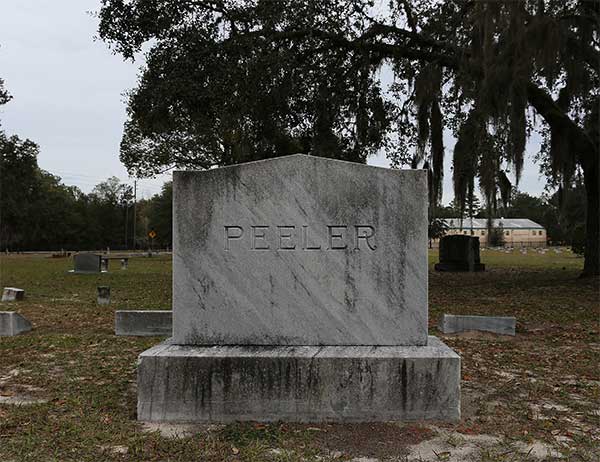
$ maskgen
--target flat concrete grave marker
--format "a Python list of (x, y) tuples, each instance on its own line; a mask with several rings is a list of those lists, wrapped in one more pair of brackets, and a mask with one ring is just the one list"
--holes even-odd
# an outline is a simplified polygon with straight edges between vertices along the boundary
[(471, 331), (480, 331), (489, 332), (502, 335), (515, 335), (516, 317), (485, 316), (459, 315), (443, 314), (440, 318), (438, 326), (439, 330), (446, 334), (450, 334)]
[(427, 214), (421, 199), (427, 195), (427, 177), (421, 170), (393, 170), (303, 155), (295, 155), (212, 170), (174, 173), (174, 235), (173, 282), (174, 342), (179, 344), (326, 345), (425, 345), (427, 340)]
[(97, 289), (97, 301), (98, 305), (106, 305), (110, 304), (110, 287), (108, 286), (98, 286)]
[(121, 336), (172, 336), (172, 310), (117, 310), (115, 313), (115, 334)]
[(1, 301), (3, 302), (20, 301), (24, 300), (25, 295), (25, 291), (23, 289), (11, 287), (4, 287)]
[(4, 311), (0, 311), (0, 336), (14, 336), (31, 330), (32, 326), (30, 322), (24, 317), (18, 313), (14, 312)]
[(347, 422), (432, 419), (455, 420), (460, 417), (460, 357), (438, 339), (427, 336), (427, 176), (424, 170), (392, 170), (303, 155), (295, 155), (200, 172), (175, 172), (173, 180), (174, 197), (173, 290), (173, 338), (140, 354), (138, 366), (138, 419), (143, 421), (206, 422), (256, 421)]
[(101, 256), (96, 254), (90, 253), (79, 253), (73, 256), (74, 262), (74, 273), (97, 273), (101, 272)]

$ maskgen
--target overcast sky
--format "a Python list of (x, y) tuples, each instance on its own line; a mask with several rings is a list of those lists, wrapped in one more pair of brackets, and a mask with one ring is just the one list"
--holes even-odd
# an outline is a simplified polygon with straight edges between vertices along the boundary
[[(39, 164), (41, 168), (60, 176), (65, 184), (76, 185), (87, 193), (98, 183), (111, 176), (117, 176), (123, 181), (133, 183), (119, 160), (119, 147), (125, 115), (124, 92), (135, 86), (138, 70), (143, 62), (125, 62), (119, 55), (113, 55), (103, 42), (94, 40), (98, 21), (88, 13), (99, 9), (99, 0), (3, 0), (0, 9), (0, 76), (14, 99), (0, 109), (0, 118), (4, 131), (31, 139), (40, 145)], [(543, 190), (545, 183), (530, 160), (539, 147), (534, 140), (528, 144), (527, 160), (519, 189), (538, 196)], [(169, 176), (154, 179), (137, 181), (139, 194), (146, 197), (159, 192), (162, 184)], [(444, 204), (452, 199), (450, 162), (448, 160), (444, 180)], [(454, 140), (445, 136), (446, 158), (450, 159)], [(389, 162), (382, 156), (377, 156), (368, 162), (374, 165), (387, 166)]]

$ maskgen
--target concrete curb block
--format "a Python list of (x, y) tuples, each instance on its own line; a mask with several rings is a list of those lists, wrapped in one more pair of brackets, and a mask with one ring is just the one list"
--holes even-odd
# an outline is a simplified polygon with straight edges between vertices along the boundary
[(0, 336), (15, 336), (28, 331), (32, 330), (32, 324), (24, 317), (18, 313), (14, 312), (2, 311), (0, 313)]
[(119, 310), (115, 312), (115, 335), (124, 336), (172, 336), (172, 310)]
[(470, 331), (480, 331), (489, 332), (502, 335), (515, 335), (516, 321), (515, 317), (478, 316), (466, 315), (458, 315), (444, 314), (439, 318), (438, 329), (445, 334), (449, 334)]

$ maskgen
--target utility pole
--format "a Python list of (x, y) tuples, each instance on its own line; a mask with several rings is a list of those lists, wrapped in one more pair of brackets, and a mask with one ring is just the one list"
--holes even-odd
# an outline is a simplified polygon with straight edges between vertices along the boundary
[(135, 252), (136, 246), (136, 223), (137, 215), (136, 211), (137, 197), (137, 180), (134, 180), (134, 199), (133, 220), (133, 249)]
[(128, 213), (129, 203), (129, 199), (127, 196), (125, 199), (125, 250), (128, 250)]

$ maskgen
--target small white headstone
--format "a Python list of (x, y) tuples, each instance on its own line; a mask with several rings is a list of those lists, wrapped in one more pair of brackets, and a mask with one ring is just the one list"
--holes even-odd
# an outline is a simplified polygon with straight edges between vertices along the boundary
[(23, 289), (11, 287), (5, 287), (3, 291), (2, 298), (2, 302), (18, 301), (23, 300), (25, 295), (25, 291)]
[(98, 294), (97, 299), (97, 303), (100, 305), (106, 305), (110, 304), (110, 287), (108, 286), (98, 286), (97, 288)]

